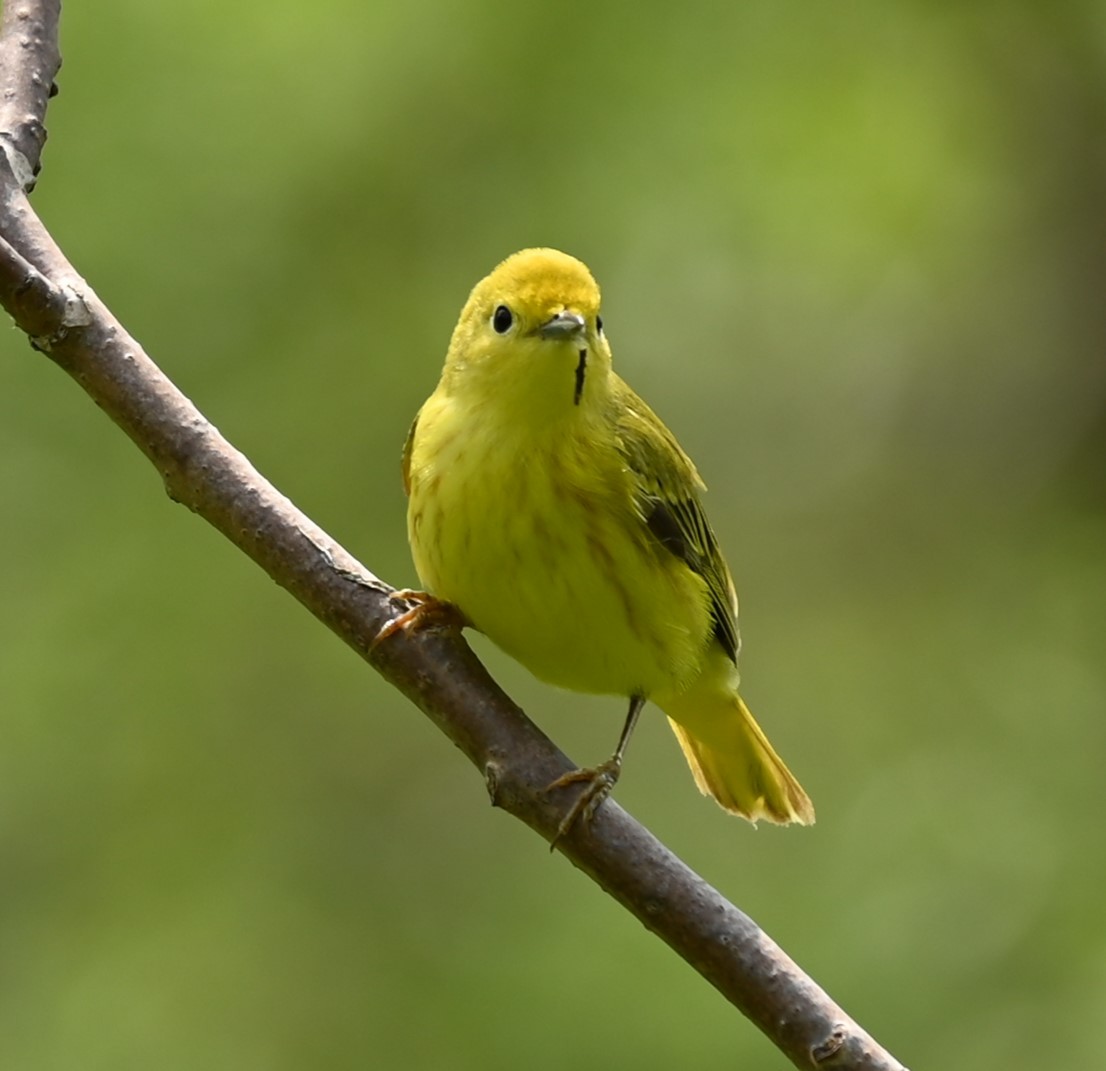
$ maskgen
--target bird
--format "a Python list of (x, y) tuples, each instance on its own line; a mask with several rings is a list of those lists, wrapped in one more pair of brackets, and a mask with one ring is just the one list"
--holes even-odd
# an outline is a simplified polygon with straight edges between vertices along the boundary
[(588, 821), (618, 780), (629, 740), (646, 701), (665, 713), (701, 792), (751, 822), (813, 824), (812, 801), (771, 745), (738, 693), (738, 603), (733, 581), (702, 505), (704, 482), (668, 427), (616, 372), (601, 312), (599, 287), (585, 263), (553, 248), (529, 248), (509, 256), (471, 290), (452, 335), (439, 381), (411, 424), (402, 460), (410, 548), (423, 591), (403, 591), (411, 608), (384, 630), (411, 627), (436, 612), (484, 634), (542, 681), (578, 692), (622, 696), (630, 705), (616, 749), (607, 761), (560, 776), (548, 790), (584, 786), (558, 828), (554, 843), (583, 815)]

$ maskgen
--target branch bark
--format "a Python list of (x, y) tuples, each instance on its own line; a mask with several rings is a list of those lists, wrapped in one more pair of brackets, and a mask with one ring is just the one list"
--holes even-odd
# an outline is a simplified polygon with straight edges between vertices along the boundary
[[(427, 714), (482, 773), (493, 804), (506, 810), (551, 841), (568, 801), (543, 789), (574, 766), (497, 686), (458, 633), (443, 631), (399, 632), (377, 647), (373, 642), (382, 627), (399, 612), (388, 585), (374, 576), (264, 479), (166, 377), (69, 264), (27, 202), (45, 140), (45, 110), (60, 60), (57, 43), (60, 0), (7, 0), (0, 29), (0, 251), (0, 301), (34, 345), (67, 371), (159, 470), (169, 495), (212, 524)], [(577, 823), (556, 847), (696, 969), (779, 1047), (797, 1067), (903, 1071), (902, 1065), (860, 1028), (747, 916), (694, 873), (612, 800), (606, 801), (590, 823)]]

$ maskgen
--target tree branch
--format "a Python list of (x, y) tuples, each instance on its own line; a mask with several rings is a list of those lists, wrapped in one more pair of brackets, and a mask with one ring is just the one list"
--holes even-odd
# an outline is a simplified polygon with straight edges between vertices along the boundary
[[(492, 801), (551, 841), (565, 810), (563, 796), (550, 797), (543, 789), (573, 765), (495, 684), (459, 634), (444, 631), (400, 632), (374, 647), (379, 630), (398, 613), (389, 586), (375, 577), (266, 481), (172, 384), (69, 264), (26, 201), (45, 139), (44, 109), (60, 60), (57, 45), (59, 0), (8, 0), (0, 33), (0, 139), (5, 149), (0, 178), (0, 301), (34, 344), (71, 375), (156, 466), (170, 496), (212, 524), (424, 711), (482, 772)], [(577, 823), (556, 847), (694, 967), (800, 1067), (902, 1071), (902, 1066), (850, 1018), (747, 916), (704, 882), (613, 801), (607, 800), (590, 823)]]
[(3, 120), (0, 124), (0, 135), (9, 164), (21, 187), (29, 191), (39, 170), (42, 150), (46, 140), (45, 116), (48, 98), (56, 93), (55, 79), (61, 63), (57, 32), (60, 15), (60, 0), (33, 0), (29, 2), (10, 2), (4, 4), (0, 35), (0, 99), (3, 103)]

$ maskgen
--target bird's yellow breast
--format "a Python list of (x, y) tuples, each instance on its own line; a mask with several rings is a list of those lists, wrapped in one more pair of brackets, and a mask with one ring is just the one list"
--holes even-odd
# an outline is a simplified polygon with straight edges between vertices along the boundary
[(654, 540), (636, 511), (631, 476), (613, 444), (593, 435), (579, 417), (537, 429), (520, 420), (497, 420), (495, 411), (475, 411), (439, 392), (421, 410), (410, 449), (408, 530), (415, 563), (422, 583), (434, 594), (458, 606), (472, 624), (541, 679), (570, 689), (597, 693), (654, 695), (683, 687), (698, 673), (712, 631), (705, 582)]

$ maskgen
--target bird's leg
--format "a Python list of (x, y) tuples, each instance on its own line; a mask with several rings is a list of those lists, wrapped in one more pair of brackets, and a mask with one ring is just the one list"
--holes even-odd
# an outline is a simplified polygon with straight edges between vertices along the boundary
[(409, 631), (432, 627), (461, 629), (470, 624), (455, 604), (437, 598), (429, 593), (411, 589), (401, 589), (389, 593), (389, 602), (409, 604), (403, 613), (386, 623), (371, 641), (370, 650), (399, 631)]
[(597, 808), (610, 793), (617, 782), (620, 775), (624, 754), (645, 701), (643, 696), (635, 695), (630, 698), (629, 710), (615, 751), (609, 759), (595, 767), (578, 769), (562, 775), (548, 786), (547, 792), (573, 784), (584, 782), (584, 787), (567, 814), (560, 823), (550, 846), (551, 851), (560, 839), (568, 833), (581, 815), (585, 822), (590, 821)]

